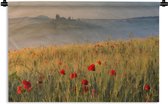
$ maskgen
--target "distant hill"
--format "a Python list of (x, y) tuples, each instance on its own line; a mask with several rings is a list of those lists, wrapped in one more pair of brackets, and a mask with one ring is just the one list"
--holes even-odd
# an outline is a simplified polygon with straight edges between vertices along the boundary
[(55, 19), (42, 15), (35, 17), (10, 18), (9, 21), (9, 48), (11, 49), (15, 49), (25, 47), (34, 47), (53, 44), (61, 44), (78, 43), (93, 42), (106, 40), (115, 39), (124, 39), (128, 38), (129, 35), (132, 34), (136, 37), (145, 37), (151, 35), (158, 35), (159, 31), (158, 25), (159, 23), (159, 17), (141, 17), (117, 20), (118, 19), (112, 20), (114, 19), (75, 19), (60, 17), (60, 20)]

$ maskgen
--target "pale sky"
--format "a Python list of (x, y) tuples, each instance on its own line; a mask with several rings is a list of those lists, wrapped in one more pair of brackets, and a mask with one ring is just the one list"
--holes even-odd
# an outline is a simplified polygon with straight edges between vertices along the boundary
[(58, 14), (61, 16), (68, 17), (70, 16), (74, 18), (96, 19), (120, 19), (129, 18), (140, 17), (155, 16), (159, 16), (159, 3), (145, 2), (134, 2), (136, 3), (128, 2), (124, 3), (124, 2), (119, 3), (117, 2), (9, 2), (9, 9), (8, 7), (9, 14), (9, 18), (28, 17), (35, 17), (40, 15), (44, 15), (53, 18), (55, 18), (55, 15)]

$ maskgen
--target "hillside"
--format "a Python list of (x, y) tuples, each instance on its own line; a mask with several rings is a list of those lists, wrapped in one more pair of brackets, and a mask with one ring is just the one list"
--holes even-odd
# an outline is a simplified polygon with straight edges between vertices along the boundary
[(75, 19), (69, 18), (59, 17), (60, 19), (56, 20), (43, 15), (35, 17), (31, 17), (15, 18), (9, 19), (9, 49), (18, 49), (28, 47), (34, 47), (52, 45), (60, 45), (78, 43), (85, 43), (89, 42), (93, 43), (99, 41), (103, 41), (119, 39), (128, 39), (131, 37), (129, 36), (136, 37), (142, 37), (155, 36), (159, 34), (158, 25), (159, 21), (158, 17), (141, 17), (117, 20), (109, 19)]

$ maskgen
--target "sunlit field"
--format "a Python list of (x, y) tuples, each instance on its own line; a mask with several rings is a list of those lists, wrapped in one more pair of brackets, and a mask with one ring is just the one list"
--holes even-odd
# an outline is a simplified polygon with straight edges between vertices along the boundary
[(9, 63), (9, 101), (12, 102), (158, 102), (159, 100), (159, 37), (150, 37), (148, 38), (140, 38), (127, 40), (102, 42), (83, 44), (78, 44), (59, 46), (51, 46), (35, 48), (26, 48), (18, 50), (10, 50), (8, 55)]

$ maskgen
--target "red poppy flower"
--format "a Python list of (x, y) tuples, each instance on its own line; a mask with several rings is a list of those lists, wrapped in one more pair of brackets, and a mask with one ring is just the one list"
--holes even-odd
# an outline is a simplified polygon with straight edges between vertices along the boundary
[(101, 65), (101, 61), (99, 61), (101, 60), (97, 61), (97, 64)]
[(77, 77), (77, 73), (74, 72), (73, 74), (75, 79)]
[(29, 92), (31, 89), (31, 83), (29, 81), (23, 80), (22, 83), (24, 88)]
[(17, 86), (17, 94), (21, 94), (22, 92), (22, 86)]
[(60, 74), (63, 75), (65, 75), (65, 70), (63, 68), (61, 71), (60, 69)]
[(84, 79), (82, 81), (82, 85), (88, 85), (88, 81)]
[(76, 78), (77, 77), (77, 73), (73, 72), (75, 73), (70, 74), (70, 79)]
[(95, 71), (95, 65), (94, 64), (90, 64), (92, 65), (88, 66), (88, 70), (91, 71)]
[(150, 89), (150, 87), (147, 83), (144, 87), (144, 90), (149, 91)]
[(109, 73), (111, 76), (115, 76), (116, 75), (116, 71), (113, 69), (111, 69)]
[(88, 86), (82, 86), (82, 89), (84, 93), (88, 92), (89, 90)]

